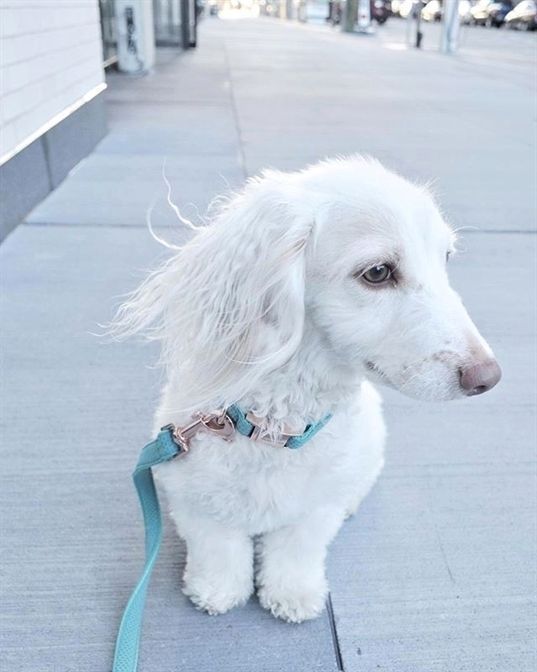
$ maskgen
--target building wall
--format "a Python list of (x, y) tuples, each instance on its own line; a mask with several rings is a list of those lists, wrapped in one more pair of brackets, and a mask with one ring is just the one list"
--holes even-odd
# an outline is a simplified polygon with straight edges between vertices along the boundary
[(104, 81), (98, 0), (0, 0), (0, 163), (27, 141), (34, 134), (86, 96), (90, 97), (98, 92)]
[(23, 220), (28, 212), (62, 181), (79, 161), (89, 154), (106, 132), (106, 117), (103, 91), (105, 87), (102, 60), (102, 48), (98, 0), (0, 0), (0, 241)]

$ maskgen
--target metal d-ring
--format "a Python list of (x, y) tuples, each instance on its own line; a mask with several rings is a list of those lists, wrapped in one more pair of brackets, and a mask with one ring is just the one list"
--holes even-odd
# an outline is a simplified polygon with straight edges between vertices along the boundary
[(200, 415), (200, 421), (208, 431), (219, 436), (229, 442), (235, 433), (235, 426), (233, 421), (225, 411), (220, 412), (216, 412), (204, 415)]

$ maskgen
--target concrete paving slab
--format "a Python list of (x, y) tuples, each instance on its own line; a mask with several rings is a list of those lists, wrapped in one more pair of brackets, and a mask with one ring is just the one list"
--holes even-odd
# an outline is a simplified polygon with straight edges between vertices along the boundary
[(537, 436), (534, 413), (536, 364), (534, 325), (523, 317), (532, 313), (536, 301), (535, 260), (535, 235), (478, 235), (465, 239), (466, 252), (451, 267), (454, 282), (466, 298), (470, 311), (482, 325), (505, 369), (502, 384), (488, 395), (463, 402), (436, 405), (414, 402), (394, 393), (384, 393), (389, 434), (386, 470), (366, 503), (337, 539), (329, 561), (332, 595), (345, 671), (350, 672), (383, 669), (405, 672), (502, 671), (506, 669), (530, 672), (535, 665), (534, 631), (537, 613), (534, 595), (535, 578), (537, 482), (535, 455)]
[[(150, 217), (152, 227), (157, 233), (160, 229), (167, 240), (176, 240), (175, 235), (184, 236), (185, 227), (178, 219), (177, 214), (170, 208), (162, 194), (164, 190), (161, 184), (156, 184), (153, 191), (145, 197), (131, 199), (128, 191), (122, 203), (118, 198), (112, 207), (104, 200), (96, 200), (99, 190), (88, 188), (84, 198), (73, 207), (69, 200), (56, 199), (50, 202), (50, 209), (44, 204), (36, 214), (31, 216), (30, 223), (38, 225), (48, 225), (51, 221), (58, 225), (77, 225), (128, 227), (138, 227), (147, 228), (147, 222)], [(201, 193), (192, 186), (189, 192), (192, 198), (185, 198), (174, 192), (174, 202), (179, 209), (180, 215), (195, 224), (203, 222), (211, 209), (212, 197), (207, 192)], [(110, 189), (103, 189), (105, 200), (109, 193)], [(131, 184), (129, 188), (136, 189), (136, 185)], [(143, 190), (147, 190), (147, 185), (143, 184)]]
[(27, 221), (33, 224), (65, 224), (127, 226), (146, 226), (146, 213), (154, 204), (152, 220), (155, 227), (182, 227), (176, 215), (166, 202), (167, 190), (163, 175), (163, 170), (172, 188), (171, 198), (184, 216), (199, 221), (199, 217), (204, 215), (210, 202), (221, 194), (240, 187), (243, 181), (243, 174), (237, 156), (164, 155), (112, 154), (95, 153), (73, 170), (68, 181), (53, 192), (28, 216)]
[(168, 50), (158, 57), (161, 63), (158, 77), (126, 78), (114, 73), (108, 76), (107, 100), (111, 119), (110, 133), (99, 145), (93, 155), (79, 165), (62, 185), (29, 214), (27, 221), (33, 224), (44, 224), (118, 226), (145, 226), (148, 211), (154, 203), (153, 220), (155, 228), (178, 227), (177, 215), (166, 204), (166, 188), (162, 175), (164, 164), (173, 192), (173, 200), (187, 218), (198, 221), (215, 197), (238, 186), (244, 175), (238, 129), (229, 89), (228, 75), (222, 72), (222, 60), (200, 56), (200, 72), (191, 67), (196, 60), (186, 55), (171, 57)]
[[(69, 191), (61, 193), (43, 203), (28, 219), (31, 224), (84, 225), (127, 227), (147, 227), (147, 218), (150, 211), (152, 225), (155, 230), (182, 228), (176, 214), (166, 203), (165, 186), (161, 183), (143, 183), (130, 181), (121, 183), (118, 188), (114, 183), (106, 185), (99, 181), (80, 190), (70, 186)], [(182, 184), (189, 197), (182, 196), (174, 189), (174, 202), (178, 206), (182, 216), (196, 223), (203, 217), (212, 198), (206, 190), (200, 189), (198, 184)], [(82, 196), (75, 202), (71, 200), (72, 194), (82, 190)], [(112, 196), (113, 203), (108, 202)]]
[[(110, 345), (93, 336), (110, 317), (118, 295), (133, 287), (135, 272), (153, 265), (162, 252), (144, 231), (80, 227), (24, 227), (20, 227), (0, 249), (4, 277), (1, 312), (3, 365), (2, 418), (5, 449), (0, 484), (3, 512), (3, 663), (11, 672), (92, 672), (110, 669), (116, 630), (123, 607), (143, 565), (143, 531), (129, 474), (141, 446), (146, 442), (159, 387), (159, 372), (148, 367), (152, 351), (135, 344)], [(179, 589), (185, 551), (170, 528), (151, 588), (146, 612), (140, 669), (145, 672), (184, 669), (213, 670), (327, 672), (337, 670), (328, 616), (304, 626), (291, 627), (272, 618), (254, 602), (219, 619), (197, 613)]]
[[(498, 230), (509, 228), (535, 230), (537, 206), (533, 185), (536, 179), (535, 135), (531, 111), (536, 107), (528, 77), (524, 87), (514, 75), (526, 72), (536, 58), (529, 41), (522, 39), (524, 58), (508, 59), (513, 42), (500, 43), (502, 57), (495, 53), (494, 64), (502, 63), (501, 70), (481, 67), (483, 60), (468, 59), (466, 53), (447, 59), (437, 53), (381, 49), (378, 44), (390, 45), (381, 28), (378, 38), (343, 37), (326, 30), (306, 27), (295, 31), (300, 37), (283, 53), (276, 53), (272, 42), (266, 39), (253, 56), (247, 57), (251, 42), (237, 39), (228, 48), (233, 86), (248, 174), (254, 174), (267, 164), (285, 169), (299, 168), (302, 161), (311, 162), (334, 154), (367, 153), (379, 157), (411, 177), (436, 180), (447, 196), (442, 201), (457, 227), (468, 224)], [(404, 40), (404, 25), (390, 22), (391, 39)], [(272, 22), (267, 30), (274, 36), (288, 32)], [(261, 129), (258, 122), (261, 116), (268, 121)], [(248, 39), (255, 40), (258, 33), (252, 33)]]
[[(534, 556), (535, 523), (533, 514), (535, 501), (525, 497), (535, 489), (535, 473), (523, 477), (503, 469), (496, 474), (432, 476), (425, 471), (421, 477), (384, 476), (356, 518), (350, 521), (336, 541), (330, 559), (332, 597), (345, 670), (355, 671), (383, 669), (417, 672), (464, 670), (469, 672), (512, 669), (527, 672), (534, 669), (535, 655), (533, 644), (536, 611), (533, 596), (533, 577), (528, 577), (524, 569)], [(509, 507), (513, 491), (526, 494)]]
[(119, 100), (115, 100), (113, 105), (108, 105), (108, 121), (111, 128), (117, 127), (121, 129), (125, 129), (134, 124), (145, 124), (170, 126), (176, 128), (198, 128), (206, 125), (213, 129), (217, 129), (232, 135), (236, 133), (234, 117), (228, 101), (223, 104), (170, 103), (157, 106), (149, 102), (145, 102), (149, 96), (145, 94), (140, 94), (139, 99), (135, 105)]
[[(205, 104), (223, 104), (229, 100), (229, 84), (217, 72), (209, 76), (206, 74), (201, 76), (193, 75), (188, 75), (178, 81), (174, 79), (168, 82), (157, 83), (147, 80), (140, 80), (134, 87), (112, 88), (107, 96), (109, 102), (137, 102), (142, 97), (153, 100), (155, 104), (191, 104), (195, 102), (201, 102)], [(110, 82), (115, 81), (111, 77)]]
[(124, 131), (118, 131), (106, 137), (99, 145), (96, 151), (107, 154), (146, 154), (166, 156), (176, 154), (227, 155), (235, 151), (235, 143), (233, 138), (223, 137), (221, 132), (213, 132), (209, 129), (178, 129), (174, 127), (153, 127), (148, 123), (145, 128), (128, 129)]
[(161, 156), (132, 154), (128, 156), (114, 155), (107, 156), (98, 153), (94, 153), (81, 162), (70, 174), (70, 180), (71, 184), (87, 182), (110, 181), (136, 180), (161, 181), (163, 170), (174, 187), (183, 179), (190, 179), (196, 181), (201, 185), (208, 184), (210, 189), (214, 179), (219, 189), (225, 188), (228, 181), (233, 181), (244, 178), (236, 155), (227, 156), (223, 155), (208, 156), (190, 155), (171, 155)]

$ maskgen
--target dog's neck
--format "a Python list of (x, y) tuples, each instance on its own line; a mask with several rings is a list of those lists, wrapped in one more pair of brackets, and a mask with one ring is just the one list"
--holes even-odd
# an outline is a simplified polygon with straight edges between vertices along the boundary
[(328, 413), (334, 413), (357, 395), (362, 379), (360, 374), (352, 370), (337, 358), (318, 330), (310, 324), (306, 324), (301, 344), (291, 359), (283, 366), (265, 376), (249, 393), (239, 400), (239, 405), (245, 410), (251, 410), (258, 416), (266, 419), (269, 427), (274, 428), (283, 423), (300, 431), (307, 423), (318, 421)]

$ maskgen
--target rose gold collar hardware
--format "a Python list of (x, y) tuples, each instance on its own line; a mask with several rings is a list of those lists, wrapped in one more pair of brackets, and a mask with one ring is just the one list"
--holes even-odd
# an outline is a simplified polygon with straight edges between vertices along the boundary
[(284, 447), (289, 439), (292, 437), (301, 436), (302, 432), (291, 431), (289, 427), (284, 427), (285, 431), (280, 433), (276, 437), (266, 430), (264, 419), (257, 416), (250, 412), (246, 413), (246, 419), (252, 424), (254, 428), (249, 438), (255, 441), (259, 441), (280, 447)]
[(188, 452), (190, 448), (190, 440), (200, 431), (206, 431), (219, 436), (226, 441), (230, 441), (234, 434), (235, 430), (234, 423), (224, 410), (211, 413), (204, 413), (198, 412), (193, 417), (193, 421), (184, 427), (178, 427), (173, 425), (169, 426), (172, 431), (172, 435), (175, 442), (181, 447), (183, 452)]
[(226, 441), (230, 441), (235, 433), (235, 426), (232, 419), (229, 416), (225, 410), (203, 415), (200, 415), (200, 419), (205, 429), (219, 436)]

